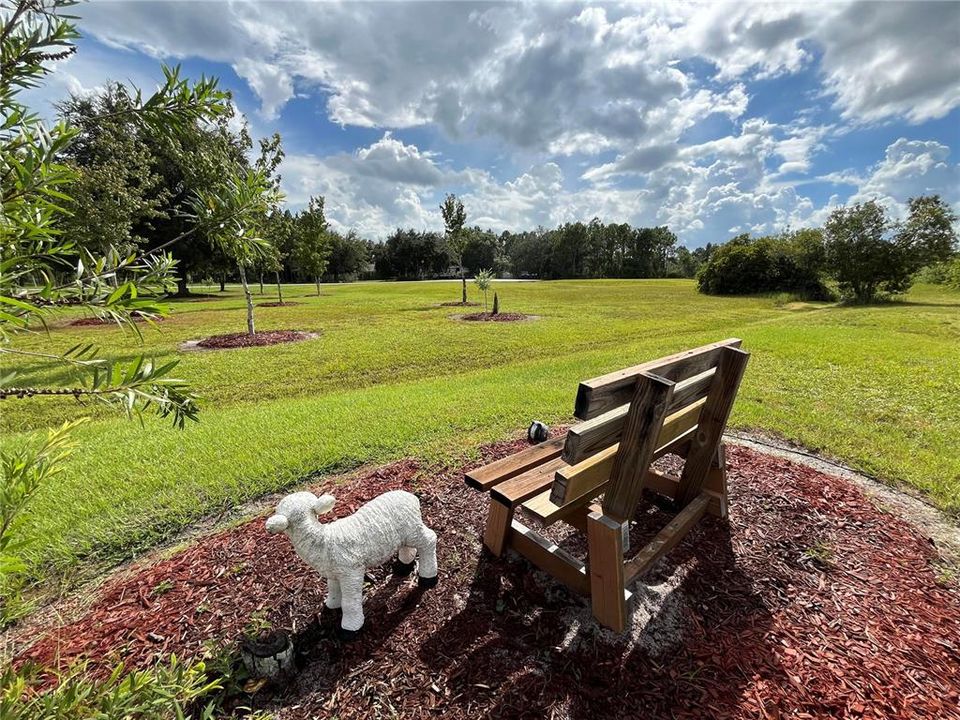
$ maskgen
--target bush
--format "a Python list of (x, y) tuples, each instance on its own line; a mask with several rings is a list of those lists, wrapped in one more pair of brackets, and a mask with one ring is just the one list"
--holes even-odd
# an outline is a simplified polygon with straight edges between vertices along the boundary
[(830, 293), (821, 279), (824, 260), (824, 252), (821, 234), (816, 230), (801, 230), (791, 233), (752, 239), (747, 235), (740, 235), (715, 250), (697, 274), (698, 289), (703, 293), (729, 295), (780, 292), (793, 293), (806, 299), (829, 299)]
[(960, 257), (958, 257), (948, 264), (948, 269), (946, 275), (946, 282), (945, 284), (955, 289), (960, 290)]
[(956, 257), (950, 260), (926, 266), (916, 273), (913, 279), (917, 282), (944, 285), (960, 290), (960, 257)]
[(58, 677), (55, 685), (51, 686), (37, 669), (31, 667), (18, 670), (8, 667), (0, 673), (0, 716), (6, 720), (48, 720), (82, 718), (148, 718), (160, 720), (194, 716), (205, 720), (214, 718), (218, 702), (208, 698), (222, 688), (222, 681), (208, 679), (204, 662), (184, 663), (172, 656), (168, 664), (146, 670), (124, 673), (124, 665), (118, 665), (106, 680), (97, 682), (89, 679), (86, 665), (80, 663)]

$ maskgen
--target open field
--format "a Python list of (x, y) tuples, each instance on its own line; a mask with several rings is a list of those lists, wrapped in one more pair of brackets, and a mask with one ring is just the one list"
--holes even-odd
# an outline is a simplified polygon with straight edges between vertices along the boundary
[[(258, 328), (319, 331), (319, 338), (295, 344), (229, 351), (177, 353), (181, 341), (244, 329), (244, 306), (237, 287), (212, 299), (174, 302), (176, 313), (154, 329), (144, 328), (143, 350), (159, 358), (181, 357), (180, 376), (192, 382), (204, 398), (201, 422), (179, 433), (149, 418), (146, 427), (87, 408), (49, 401), (6, 401), (0, 408), (4, 444), (21, 441), (23, 431), (49, 426), (64, 418), (93, 413), (96, 419), (77, 433), (83, 440), (58, 484), (45, 487), (32, 504), (28, 558), (38, 579), (71, 574), (82, 560), (116, 560), (138, 552), (205, 514), (293, 484), (304, 475), (411, 456), (437, 461), (468, 453), (477, 445), (516, 433), (534, 417), (554, 424), (569, 421), (577, 380), (728, 336), (739, 336), (753, 355), (732, 420), (734, 428), (762, 429), (838, 457), (867, 472), (910, 485), (953, 514), (960, 506), (960, 294), (927, 286), (917, 287), (903, 303), (863, 308), (784, 303), (768, 298), (719, 298), (697, 295), (691, 281), (575, 281), (497, 284), (503, 310), (540, 315), (538, 321), (518, 323), (461, 323), (449, 318), (459, 310), (437, 304), (457, 299), (460, 287), (451, 283), (364, 283), (326, 287), (319, 299), (308, 286), (286, 287), (283, 296), (299, 305), (257, 310)], [(113, 327), (55, 328), (21, 343), (22, 349), (64, 349), (83, 341), (99, 343), (105, 351), (136, 355), (135, 339)], [(25, 362), (19, 384), (70, 379), (45, 377)]]

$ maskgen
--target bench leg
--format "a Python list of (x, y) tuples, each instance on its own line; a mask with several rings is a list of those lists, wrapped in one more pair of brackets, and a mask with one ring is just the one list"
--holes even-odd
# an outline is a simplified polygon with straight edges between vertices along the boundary
[(484, 543), (494, 556), (501, 556), (505, 547), (513, 516), (514, 510), (491, 497), (489, 506), (488, 515), (484, 535)]
[(720, 444), (708, 470), (704, 486), (705, 489), (719, 494), (719, 511), (714, 511), (712, 505), (708, 512), (722, 519), (726, 519), (728, 515), (727, 484), (727, 478), (724, 445)]
[(591, 512), (587, 518), (587, 531), (589, 555), (588, 559), (590, 576), (592, 612), (598, 622), (617, 632), (623, 632), (626, 626), (626, 605), (624, 597), (623, 539), (621, 524), (599, 512)]

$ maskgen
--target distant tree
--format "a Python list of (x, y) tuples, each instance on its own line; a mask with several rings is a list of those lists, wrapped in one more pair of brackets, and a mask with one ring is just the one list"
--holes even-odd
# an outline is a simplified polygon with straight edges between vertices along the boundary
[(497, 235), (489, 230), (483, 230), (478, 227), (464, 229), (463, 234), (466, 239), (463, 252), (463, 262), (468, 273), (473, 274), (484, 268), (496, 271), (502, 262), (499, 239)]
[(464, 264), (464, 253), (469, 237), (462, 231), (466, 221), (466, 213), (462, 202), (453, 194), (448, 194), (440, 207), (445, 226), (446, 241), (458, 264), (462, 283), (462, 303), (466, 304), (467, 300), (466, 280)]
[(102, 92), (94, 95), (73, 95), (57, 106), (58, 113), (65, 122), (79, 130), (73, 141), (57, 157), (75, 171), (75, 180), (71, 183), (69, 212), (60, 223), (64, 233), (81, 246), (99, 251), (111, 246), (133, 250), (147, 241), (145, 235), (152, 231), (151, 221), (167, 215), (170, 194), (157, 171), (154, 156), (143, 137), (151, 129), (138, 122), (133, 111), (137, 104), (126, 87), (118, 83), (108, 83)]
[(680, 245), (676, 250), (668, 265), (668, 275), (681, 278), (694, 278), (701, 264), (693, 253), (686, 247)]
[(338, 233), (329, 233), (331, 248), (327, 269), (327, 274), (331, 276), (335, 282), (340, 282), (341, 278), (359, 275), (366, 267), (369, 260), (369, 245), (352, 230), (345, 235)]
[(449, 256), (443, 238), (436, 233), (398, 229), (375, 251), (375, 264), (377, 276), (386, 279), (421, 279), (443, 273), (449, 266)]
[(859, 303), (871, 302), (883, 295), (903, 293), (910, 287), (913, 274), (923, 266), (949, 257), (956, 243), (956, 235), (953, 229), (956, 218), (938, 196), (911, 198), (909, 216), (902, 226), (892, 223), (879, 203), (873, 200), (833, 211), (825, 224), (824, 233), (827, 267), (837, 282), (843, 296)]
[(318, 297), (321, 293), (321, 278), (326, 271), (331, 248), (324, 212), (324, 197), (319, 196), (310, 198), (307, 208), (296, 215), (295, 231), (292, 255), (293, 262), (301, 273), (315, 282)]
[(753, 242), (748, 234), (742, 234), (733, 238), (714, 253), (709, 263), (702, 267), (697, 276), (698, 288), (701, 292), (709, 294), (747, 294), (770, 291), (771, 287), (772, 263), (765, 244)]
[(266, 269), (274, 274), (278, 295), (278, 302), (283, 303), (281, 279), (281, 273), (284, 269), (284, 261), (292, 254), (295, 237), (295, 220), (289, 210), (272, 212), (265, 222), (264, 236), (271, 246), (265, 262)]
[(909, 200), (909, 212), (907, 220), (897, 229), (895, 240), (907, 255), (910, 263), (918, 269), (931, 264), (946, 261), (953, 255), (957, 244), (957, 235), (955, 229), (958, 219), (947, 204), (937, 195), (913, 198)]

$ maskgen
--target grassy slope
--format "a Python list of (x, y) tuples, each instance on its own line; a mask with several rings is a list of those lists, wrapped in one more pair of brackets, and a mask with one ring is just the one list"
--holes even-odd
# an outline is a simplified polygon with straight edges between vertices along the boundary
[[(61, 483), (45, 488), (33, 503), (31, 560), (46, 571), (65, 571), (83, 557), (116, 557), (135, 552), (210, 510), (290, 485), (305, 474), (409, 455), (440, 459), (509, 434), (535, 417), (551, 422), (568, 421), (577, 380), (684, 348), (736, 334), (753, 354), (733, 420), (736, 426), (766, 429), (839, 456), (871, 473), (911, 483), (949, 511), (960, 512), (960, 410), (960, 295), (926, 287), (916, 289), (905, 304), (866, 308), (777, 305), (770, 299), (710, 298), (698, 295), (687, 281), (500, 283), (504, 310), (542, 314), (538, 322), (494, 325), (452, 322), (438, 302), (455, 298), (459, 289), (450, 283), (362, 284), (328, 287), (324, 298), (311, 297), (307, 287), (288, 288), (284, 293), (302, 305), (258, 310), (259, 327), (322, 330), (317, 340), (270, 348), (182, 354), (181, 376), (191, 380), (206, 398), (202, 422), (179, 434), (148, 419), (146, 432), (139, 425), (94, 411), (98, 420), (80, 431), (81, 445)], [(243, 329), (243, 303), (235, 289), (224, 300), (178, 303), (176, 316), (143, 336), (147, 353), (171, 357), (182, 340)], [(0, 422), (9, 442), (16, 442), (24, 431), (92, 410), (52, 403), (7, 401)], [(65, 348), (84, 339), (130, 355), (131, 338), (112, 328), (59, 329), (21, 345), (35, 349)], [(24, 364), (22, 381), (65, 381)]]

